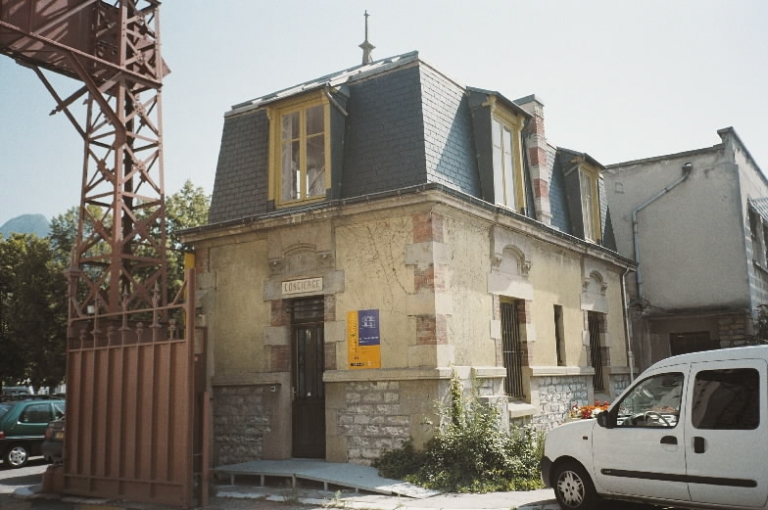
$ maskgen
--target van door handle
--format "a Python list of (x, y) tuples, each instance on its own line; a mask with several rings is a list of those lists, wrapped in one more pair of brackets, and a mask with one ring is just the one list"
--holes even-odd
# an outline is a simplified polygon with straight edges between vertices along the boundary
[(705, 440), (703, 437), (699, 436), (695, 436), (693, 439), (694, 452), (697, 453), (703, 453), (706, 451)]
[(676, 445), (678, 444), (677, 438), (674, 436), (663, 436), (660, 441), (661, 444)]

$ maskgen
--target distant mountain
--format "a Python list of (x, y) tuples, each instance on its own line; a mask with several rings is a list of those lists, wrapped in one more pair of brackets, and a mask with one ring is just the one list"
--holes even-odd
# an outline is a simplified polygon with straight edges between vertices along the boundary
[(25, 214), (9, 220), (0, 227), (0, 233), (4, 238), (8, 238), (13, 233), (34, 234), (40, 237), (46, 237), (49, 233), (49, 223), (45, 216), (41, 214)]

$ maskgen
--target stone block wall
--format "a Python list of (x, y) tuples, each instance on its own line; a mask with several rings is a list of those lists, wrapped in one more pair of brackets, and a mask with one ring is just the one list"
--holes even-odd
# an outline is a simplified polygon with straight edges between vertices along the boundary
[(531, 418), (531, 423), (538, 429), (542, 431), (549, 431), (567, 420), (570, 408), (574, 405), (584, 405), (589, 404), (590, 387), (593, 377), (584, 375), (574, 375), (572, 376), (548, 376), (531, 378), (531, 392), (538, 392), (538, 412)]
[(720, 344), (721, 348), (741, 346), (746, 344), (751, 333), (751, 316), (746, 315), (737, 315), (718, 319), (719, 334)]
[(631, 382), (629, 374), (612, 374), (610, 377), (610, 386), (612, 389), (612, 398), (616, 398), (629, 386)]
[[(593, 404), (592, 375), (574, 375), (572, 376), (552, 376), (536, 377), (531, 379), (531, 386), (538, 394), (538, 408), (535, 414), (528, 420), (523, 420), (514, 424), (531, 423), (539, 430), (548, 431), (568, 420), (570, 409), (575, 405), (588, 405)], [(630, 377), (628, 373), (610, 374), (609, 381), (611, 402), (623, 392), (630, 384)]]
[(270, 425), (271, 415), (265, 404), (264, 394), (265, 386), (244, 385), (242, 386), (223, 386), (214, 388), (213, 422), (214, 464), (218, 466), (251, 461), (262, 459), (263, 436), (271, 431)]
[(384, 450), (397, 448), (410, 437), (410, 417), (401, 407), (400, 381), (385, 381), (363, 382), (348, 382), (345, 386), (345, 407), (337, 410), (336, 421), (339, 435), (346, 439), (348, 462), (367, 465), (380, 456)]

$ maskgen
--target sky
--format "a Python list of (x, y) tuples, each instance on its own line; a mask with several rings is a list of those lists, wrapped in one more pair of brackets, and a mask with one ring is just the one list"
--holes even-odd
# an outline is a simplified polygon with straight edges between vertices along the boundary
[[(604, 165), (713, 146), (721, 141), (716, 131), (732, 125), (762, 170), (768, 172), (768, 3), (764, 0), (656, 0), (630, 1), (398, 0), (229, 0), (218, 2), (198, 0), (166, 0), (161, 7), (162, 54), (171, 71), (162, 84), (165, 194), (177, 192), (188, 179), (212, 193), (225, 112), (236, 104), (361, 63), (365, 9), (369, 12), (369, 41), (376, 46), (374, 60), (418, 50), (421, 59), (459, 84), (495, 90), (512, 100), (535, 93), (544, 104), (546, 136), (553, 145), (586, 152)], [(43, 214), (49, 219), (79, 204), (82, 175), (83, 142), (64, 115), (48, 116), (56, 103), (33, 72), (0, 55), (0, 225), (21, 214)], [(61, 87), (73, 91), (73, 81), (61, 78)]]

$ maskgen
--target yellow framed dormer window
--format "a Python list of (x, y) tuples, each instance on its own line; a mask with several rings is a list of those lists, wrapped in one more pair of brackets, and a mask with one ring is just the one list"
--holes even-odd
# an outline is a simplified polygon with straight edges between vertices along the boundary
[(522, 161), (522, 150), (521, 133), (524, 122), (523, 117), (508, 110), (492, 98), (492, 136), (493, 166), (495, 203), (506, 207), (517, 212), (525, 213), (525, 176)]
[(330, 117), (328, 99), (319, 92), (313, 94), (278, 104), (268, 110), (271, 127), (270, 132), (270, 198), (279, 207), (297, 205), (326, 198), (326, 191), (330, 186), (331, 181), (330, 148)]
[(600, 244), (601, 224), (599, 194), (599, 171), (595, 167), (585, 164), (581, 164), (579, 170), (579, 174), (581, 201), (585, 240)]

